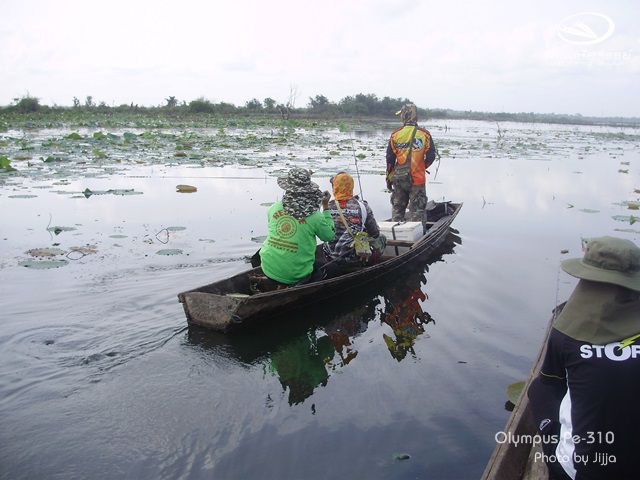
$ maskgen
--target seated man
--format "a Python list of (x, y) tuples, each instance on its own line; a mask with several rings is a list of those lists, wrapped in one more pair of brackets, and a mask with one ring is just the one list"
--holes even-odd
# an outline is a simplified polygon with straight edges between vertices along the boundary
[[(285, 190), (282, 200), (273, 204), (268, 210), (268, 235), (259, 252), (262, 270), (266, 276), (284, 285), (297, 285), (329, 278), (340, 272), (335, 265), (335, 273), (331, 271), (332, 264), (320, 264), (315, 262), (316, 256), (317, 237), (322, 241), (332, 240), (335, 235), (334, 223), (328, 210), (328, 204), (330, 196), (328, 191), (323, 194), (316, 183), (312, 182), (310, 171), (300, 168), (292, 168), (287, 176), (278, 179), (278, 185)], [(324, 211), (318, 210), (321, 203)]]
[(539, 375), (532, 383), (528, 392), (535, 422), (538, 426), (544, 457), (554, 479), (625, 479), (638, 478), (637, 451), (637, 434), (640, 429), (640, 415), (638, 411), (640, 360), (640, 249), (630, 240), (606, 236), (587, 240), (584, 257), (564, 260), (561, 265), (565, 272), (580, 279), (554, 324), (548, 340), (546, 355)]
[[(334, 238), (324, 244), (324, 252), (327, 257), (342, 266), (349, 266), (372, 265), (378, 260), (384, 250), (386, 238), (380, 234), (379, 228), (371, 209), (366, 202), (361, 201), (353, 195), (354, 181), (349, 173), (342, 172), (331, 179), (335, 200), (329, 201), (329, 207), (335, 226), (336, 234)], [(357, 244), (362, 236), (361, 232), (366, 233), (364, 242), (369, 241), (370, 247), (360, 255), (356, 252)], [(358, 242), (355, 241), (357, 236)]]

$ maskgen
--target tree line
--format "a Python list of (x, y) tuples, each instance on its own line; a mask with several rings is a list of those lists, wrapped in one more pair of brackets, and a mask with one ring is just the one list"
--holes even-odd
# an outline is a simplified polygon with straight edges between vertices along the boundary
[[(215, 103), (203, 97), (190, 101), (180, 100), (173, 95), (164, 99), (164, 104), (153, 107), (141, 106), (133, 103), (116, 106), (109, 106), (103, 101), (96, 102), (92, 96), (87, 96), (83, 101), (74, 96), (71, 107), (49, 106), (41, 104), (39, 98), (29, 95), (14, 99), (14, 104), (0, 108), (0, 113), (27, 113), (67, 111), (110, 113), (162, 114), (171, 115), (205, 114), (216, 115), (254, 115), (263, 114), (280, 116), (285, 120), (293, 116), (331, 118), (360, 117), (392, 118), (402, 105), (412, 102), (409, 98), (392, 98), (387, 96), (380, 98), (374, 94), (365, 94), (361, 93), (343, 98), (337, 102), (333, 102), (323, 95), (310, 96), (307, 103), (304, 107), (297, 106), (297, 87), (291, 87), (289, 98), (281, 103), (269, 97), (262, 100), (255, 98), (248, 101), (242, 106), (224, 102)], [(640, 118), (604, 117), (589, 117), (578, 114), (572, 115), (566, 114), (523, 112), (517, 113), (464, 111), (448, 109), (426, 109), (417, 105), (419, 119), (423, 121), (429, 119), (463, 119), (501, 122), (508, 121), (535, 123), (599, 124), (610, 123), (640, 126)]]

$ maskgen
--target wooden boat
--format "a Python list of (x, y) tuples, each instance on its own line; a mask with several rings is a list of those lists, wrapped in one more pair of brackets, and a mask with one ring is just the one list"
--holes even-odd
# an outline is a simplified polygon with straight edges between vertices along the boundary
[[(507, 441), (497, 444), (488, 463), (481, 480), (534, 480), (547, 479), (549, 475), (546, 465), (540, 458), (535, 458), (536, 453), (541, 454), (542, 450), (539, 444), (533, 445), (533, 442), (524, 441), (520, 443)], [(547, 342), (553, 322), (561, 311), (564, 303), (554, 310), (552, 317), (550, 321), (540, 350), (535, 360), (528, 379), (503, 431), (508, 437), (520, 439), (531, 438), (538, 433), (537, 427), (533, 419), (531, 408), (528, 398), (527, 391), (531, 383), (538, 375), (546, 353)]]
[(426, 234), (414, 242), (398, 240), (388, 240), (387, 245), (394, 247), (403, 247), (399, 253), (383, 256), (380, 262), (373, 266), (358, 268), (338, 277), (308, 284), (279, 289), (266, 278), (259, 267), (245, 271), (228, 278), (191, 290), (179, 293), (178, 297), (183, 306), (189, 324), (202, 326), (218, 331), (227, 332), (261, 322), (274, 316), (297, 310), (340, 296), (353, 294), (362, 289), (371, 287), (373, 283), (383, 281), (389, 274), (398, 274), (413, 263), (427, 259), (445, 239), (451, 225), (461, 208), (463, 203), (441, 202), (430, 202), (427, 212), (442, 211), (443, 217), (432, 220), (428, 215), (428, 230)]

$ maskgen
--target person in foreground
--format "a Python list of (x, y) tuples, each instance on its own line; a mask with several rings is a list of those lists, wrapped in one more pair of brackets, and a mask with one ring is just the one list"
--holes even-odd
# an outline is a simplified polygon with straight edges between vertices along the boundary
[[(386, 238), (381, 234), (372, 210), (366, 202), (360, 200), (353, 195), (354, 181), (351, 175), (345, 172), (341, 172), (331, 179), (334, 199), (329, 202), (329, 209), (334, 222), (336, 233), (335, 237), (324, 245), (325, 255), (341, 267), (349, 266), (372, 265), (380, 258), (385, 247)], [(361, 240), (363, 243), (362, 252), (357, 251), (357, 247)]]
[[(388, 143), (386, 155), (386, 178), (387, 188), (391, 191), (392, 221), (422, 221), (426, 226), (426, 208), (427, 204), (426, 185), (426, 169), (435, 161), (436, 152), (435, 146), (429, 131), (417, 125), (417, 108), (415, 104), (409, 103), (404, 105), (398, 113), (401, 117), (403, 125), (392, 133)], [(405, 214), (408, 205), (409, 215)]]
[[(262, 270), (266, 276), (284, 285), (303, 284), (328, 278), (335, 275), (334, 266), (314, 262), (317, 243), (316, 236), (322, 241), (332, 240), (335, 235), (334, 223), (328, 208), (330, 196), (329, 191), (322, 193), (316, 183), (312, 182), (310, 171), (300, 168), (292, 168), (286, 177), (278, 177), (278, 184), (285, 192), (281, 201), (275, 203), (268, 209), (268, 235), (259, 252)], [(321, 203), (323, 211), (318, 210)]]
[(640, 393), (640, 250), (632, 241), (606, 236), (587, 240), (584, 258), (564, 260), (561, 267), (569, 274), (580, 279), (553, 326), (548, 341), (547, 350), (539, 376), (532, 383), (528, 392), (533, 414), (542, 442), (543, 455), (553, 479), (629, 479), (640, 478), (637, 449), (640, 426), (640, 411), (638, 404)]

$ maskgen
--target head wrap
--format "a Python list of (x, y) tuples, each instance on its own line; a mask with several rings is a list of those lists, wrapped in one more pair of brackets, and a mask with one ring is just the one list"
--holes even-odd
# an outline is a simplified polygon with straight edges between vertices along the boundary
[(342, 172), (333, 177), (331, 181), (333, 189), (334, 197), (338, 201), (347, 199), (353, 197), (354, 180), (347, 172)]

